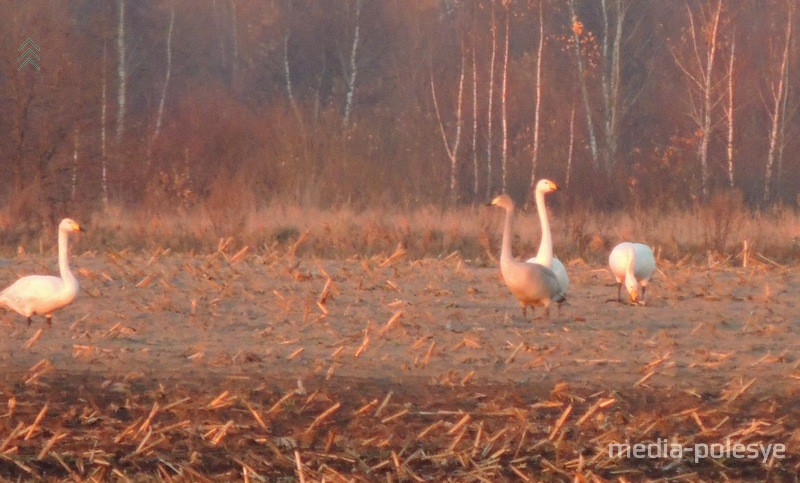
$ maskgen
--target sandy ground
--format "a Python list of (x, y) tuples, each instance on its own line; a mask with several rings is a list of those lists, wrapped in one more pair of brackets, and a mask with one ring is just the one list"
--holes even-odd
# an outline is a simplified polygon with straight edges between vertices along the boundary
[[(570, 263), (570, 304), (552, 311), (550, 320), (523, 320), (518, 306), (502, 283), (497, 267), (463, 261), (456, 254), (441, 260), (380, 257), (334, 261), (288, 256), (284, 253), (237, 253), (232, 250), (209, 255), (86, 253), (72, 259), (82, 287), (78, 300), (55, 315), (52, 328), (39, 319), (29, 328), (17, 314), (4, 313), (2, 329), (0, 407), (9, 406), (0, 419), (0, 474), (10, 477), (71, 479), (133, 477), (278, 479), (445, 479), (483, 481), (531, 479), (639, 479), (644, 476), (696, 479), (784, 477), (795, 474), (800, 463), (800, 411), (793, 406), (800, 388), (797, 357), (800, 280), (797, 269), (758, 264), (750, 267), (680, 267), (661, 261), (645, 307), (609, 302), (617, 291), (606, 268)], [(683, 443), (733, 441), (786, 444), (786, 458), (766, 460), (610, 459), (604, 449), (610, 441), (653, 441), (659, 437)], [(21, 274), (53, 272), (52, 258), (29, 257), (10, 261), (0, 274), (5, 284)]]

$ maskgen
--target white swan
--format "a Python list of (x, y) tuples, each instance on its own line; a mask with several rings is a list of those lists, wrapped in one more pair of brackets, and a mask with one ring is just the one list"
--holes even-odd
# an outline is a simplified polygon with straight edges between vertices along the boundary
[(655, 262), (652, 250), (646, 245), (638, 243), (623, 242), (614, 247), (609, 256), (609, 264), (618, 286), (618, 295), (617, 300), (621, 301), (621, 289), (623, 281), (633, 303), (639, 303), (640, 291), (643, 304), (646, 288), (655, 268)]
[(541, 239), (539, 248), (536, 256), (531, 258), (526, 261), (528, 263), (536, 263), (549, 268), (554, 272), (559, 283), (560, 289), (560, 296), (556, 301), (561, 301), (565, 300), (567, 291), (569, 287), (569, 278), (564, 265), (559, 259), (553, 256), (553, 246), (551, 232), (545, 202), (545, 194), (553, 192), (559, 189), (555, 183), (546, 179), (542, 179), (537, 184), (535, 188), (535, 200), (540, 221), (541, 227)]
[(59, 225), (58, 244), (58, 252), (60, 277), (52, 276), (34, 275), (22, 277), (0, 293), (0, 306), (4, 306), (26, 317), (29, 325), (33, 314), (45, 315), (49, 326), (51, 323), (52, 313), (70, 303), (75, 297), (79, 289), (78, 281), (70, 271), (68, 259), (68, 233), (82, 230), (74, 220), (64, 218)]
[(543, 305), (545, 309), (545, 319), (549, 318), (549, 306), (559, 296), (560, 290), (558, 281), (554, 273), (548, 268), (538, 264), (520, 262), (514, 259), (511, 253), (511, 226), (514, 209), (514, 204), (509, 196), (502, 194), (494, 199), (489, 205), (498, 206), (506, 210), (501, 252), (500, 265), (502, 276), (508, 288), (519, 301), (522, 308), (523, 318), (526, 318), (526, 312), (527, 306)]

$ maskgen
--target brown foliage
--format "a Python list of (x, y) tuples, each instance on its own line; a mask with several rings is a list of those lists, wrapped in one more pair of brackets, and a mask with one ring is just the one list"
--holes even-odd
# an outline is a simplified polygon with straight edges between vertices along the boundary
[(254, 197), (243, 174), (232, 175), (226, 172), (220, 175), (211, 185), (209, 194), (203, 204), (203, 210), (210, 222), (217, 237), (236, 236), (244, 230), (249, 216), (254, 212), (256, 204)]
[(741, 192), (737, 191), (715, 193), (708, 204), (697, 208), (697, 213), (702, 221), (704, 241), (707, 249), (715, 251), (720, 254), (725, 253), (727, 244), (733, 234), (737, 232), (746, 213)]

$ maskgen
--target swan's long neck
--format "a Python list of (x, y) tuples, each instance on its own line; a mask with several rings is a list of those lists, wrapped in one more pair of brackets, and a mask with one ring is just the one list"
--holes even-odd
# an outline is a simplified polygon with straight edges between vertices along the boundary
[(512, 260), (511, 239), (511, 228), (514, 209), (513, 207), (507, 209), (505, 217), (501, 251), (501, 261), (507, 261)]
[(541, 227), (541, 239), (539, 248), (536, 257), (537, 263), (547, 266), (551, 265), (553, 257), (553, 249), (551, 232), (545, 204), (544, 193), (538, 190), (535, 193), (535, 200), (540, 221)]
[(71, 284), (76, 282), (76, 280), (70, 269), (68, 257), (68, 233), (63, 230), (59, 230), (58, 242), (58, 246), (59, 268), (61, 277), (64, 282)]

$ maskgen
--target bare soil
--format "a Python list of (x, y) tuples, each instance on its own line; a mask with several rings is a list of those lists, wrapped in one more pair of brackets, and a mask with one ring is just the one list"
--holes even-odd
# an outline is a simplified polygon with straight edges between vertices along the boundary
[[(452, 256), (439, 260), (378, 256), (368, 259), (328, 260), (289, 256), (282, 252), (236, 253), (232, 250), (206, 255), (87, 253), (72, 258), (82, 289), (77, 301), (55, 314), (52, 328), (39, 319), (30, 327), (16, 313), (4, 313), (0, 360), (0, 475), (6, 478), (41, 479), (243, 479), (251, 481), (424, 480), (468, 481), (674, 478), (717, 480), (721, 478), (780, 479), (795, 475), (800, 464), (800, 410), (795, 403), (800, 388), (798, 364), (800, 281), (796, 268), (757, 264), (748, 268), (676, 266), (662, 260), (643, 307), (614, 302), (617, 290), (604, 267), (571, 262), (569, 303), (543, 321), (541, 308), (526, 321), (502, 282), (497, 267)], [(785, 443), (786, 458), (768, 460), (610, 458), (609, 442), (651, 442), (661, 438), (687, 445), (699, 442)], [(52, 257), (21, 257), (0, 270), (0, 280), (10, 283), (17, 275), (53, 272)]]

